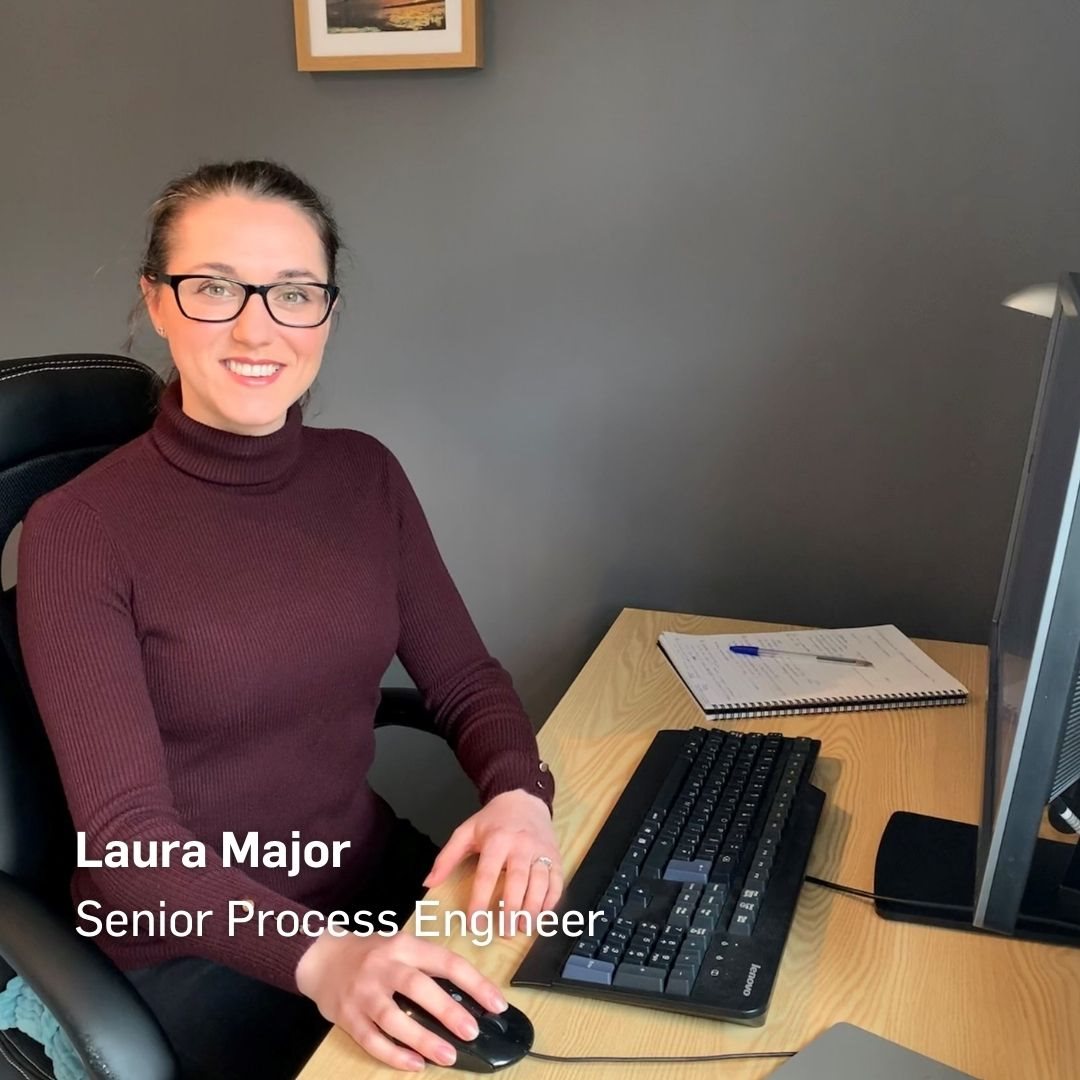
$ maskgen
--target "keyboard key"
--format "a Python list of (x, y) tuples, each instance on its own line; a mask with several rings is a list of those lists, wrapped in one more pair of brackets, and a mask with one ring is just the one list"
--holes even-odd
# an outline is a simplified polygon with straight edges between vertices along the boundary
[(674, 850), (674, 840), (660, 837), (654, 843), (641, 868), (641, 876), (647, 879), (660, 879)]
[(734, 938), (742, 939), (749, 938), (752, 934), (754, 923), (750, 915), (745, 912), (737, 912), (733, 916), (730, 924), (728, 930), (729, 935)]
[(598, 952), (596, 959), (616, 965), (621, 961), (624, 950), (623, 945), (616, 943), (605, 943)]
[(778, 839), (774, 836), (763, 837), (759, 839), (758, 857), (769, 856), (775, 857), (775, 853)]
[(690, 948), (695, 950), (699, 950), (703, 953), (707, 950), (712, 934), (712, 930), (707, 927), (691, 926), (684, 939), (683, 949)]
[(736, 906), (736, 913), (744, 913), (749, 915), (752, 921), (756, 920), (761, 901), (759, 896), (744, 894)]
[(591, 921), (590, 928), (597, 938), (602, 940), (610, 929), (613, 924), (613, 920), (604, 915), (601, 915)]
[(689, 928), (691, 924), (693, 915), (693, 908), (687, 905), (676, 905), (672, 910), (669, 916), (669, 924), (674, 927), (684, 930)]
[(667, 969), (624, 963), (617, 968), (614, 976), (613, 985), (622, 989), (649, 991), (663, 993), (667, 973)]
[(674, 966), (689, 966), (696, 972), (700, 967), (706, 955), (703, 950), (692, 948), (688, 948), (684, 946), (678, 953)]
[(710, 931), (715, 930), (719, 922), (720, 912), (718, 908), (703, 906), (696, 911), (691, 928), (704, 928)]
[(615, 968), (613, 963), (597, 960), (590, 960), (582, 957), (572, 956), (567, 960), (562, 972), (562, 978), (575, 981), (610, 986)]
[(667, 881), (699, 882), (703, 884), (708, 882), (712, 864), (709, 860), (691, 860), (671, 859), (663, 873), (663, 879)]
[(763, 872), (767, 874), (771, 869), (775, 858), (774, 851), (759, 849), (756, 854), (752, 867), (752, 872)]
[(730, 845), (735, 847), (739, 851), (743, 850), (749, 831), (747, 827), (739, 826), (736, 822), (728, 832), (725, 847)]
[(697, 974), (695, 969), (687, 965), (676, 965), (671, 970), (666, 983), (666, 993), (681, 996), (690, 996)]
[(615, 897), (605, 896), (599, 902), (593, 910), (600, 912), (609, 920), (614, 920), (621, 908), (621, 900)]
[(723, 862), (723, 855), (714, 865), (709, 878), (710, 883), (718, 884), (728, 889), (731, 885), (734, 873), (734, 863), (729, 858), (727, 862)]
[(704, 885), (700, 904), (710, 906), (722, 906), (723, 902), (726, 897), (726, 891), (723, 886), (713, 883)]

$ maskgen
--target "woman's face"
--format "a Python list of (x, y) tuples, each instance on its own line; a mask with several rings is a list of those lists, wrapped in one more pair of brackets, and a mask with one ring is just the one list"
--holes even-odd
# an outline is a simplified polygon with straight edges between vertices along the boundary
[[(292, 328), (273, 321), (260, 295), (252, 295), (238, 317), (228, 322), (202, 322), (189, 319), (180, 310), (172, 288), (143, 279), (142, 286), (154, 328), (164, 333), (182, 384), (183, 413), (206, 425), (241, 434), (266, 435), (283, 426), (287, 409), (303, 395), (317, 376), (329, 331), (329, 320), (314, 328)], [(326, 282), (328, 270), (323, 246), (315, 226), (303, 212), (287, 201), (241, 195), (222, 195), (191, 203), (176, 220), (170, 237), (167, 273), (216, 276), (255, 285), (285, 282)], [(273, 365), (273, 373), (267, 376), (237, 369), (237, 365)]]

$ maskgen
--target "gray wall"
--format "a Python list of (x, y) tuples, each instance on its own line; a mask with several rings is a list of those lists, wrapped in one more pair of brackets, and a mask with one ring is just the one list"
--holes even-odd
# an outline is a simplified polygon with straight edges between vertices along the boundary
[[(799, 0), (647, 2), (488, 0), (488, 66), (480, 73), (297, 73), (288, 5), (249, 0), (160, 2), (8, 4), (0, 46), (1, 315), (5, 356), (120, 346), (147, 205), (165, 180), (201, 160), (266, 154), (293, 164), (331, 197), (352, 250), (346, 310), (330, 346), (310, 420), (371, 430), (398, 452), (419, 491), (449, 564), (490, 646), (511, 670), (535, 721), (543, 720), (620, 607), (631, 605), (830, 625), (893, 621), (912, 634), (985, 641), (1048, 324), (998, 306), (1008, 291), (1080, 266), (1079, 7), (1074, 0), (911, 0), (899, 5)], [(420, 797), (428, 805), (444, 795), (464, 808), (465, 786), (447, 778)], [(424, 748), (420, 768), (438, 772), (444, 759)]]

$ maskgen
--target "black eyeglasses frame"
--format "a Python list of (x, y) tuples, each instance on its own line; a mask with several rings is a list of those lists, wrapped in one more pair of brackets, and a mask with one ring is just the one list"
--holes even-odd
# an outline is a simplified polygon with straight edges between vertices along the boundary
[[(252, 285), (219, 275), (207, 274), (189, 274), (173, 275), (158, 271), (147, 271), (144, 275), (147, 279), (171, 287), (181, 314), (192, 321), (219, 324), (233, 321), (241, 315), (252, 295), (259, 294), (270, 318), (276, 323), (291, 329), (312, 329), (324, 324), (332, 312), (335, 301), (340, 294), (340, 287), (326, 283), (305, 281), (289, 282), (277, 282), (261, 285)], [(245, 296), (236, 314), (226, 319), (209, 319), (192, 316), (185, 311), (179, 293), (179, 285), (190, 279), (217, 280), (228, 282), (244, 290)], [(319, 322), (300, 326), (283, 322), (271, 311), (268, 299), (268, 291), (289, 284), (301, 285), (324, 289), (328, 299), (326, 310)]]

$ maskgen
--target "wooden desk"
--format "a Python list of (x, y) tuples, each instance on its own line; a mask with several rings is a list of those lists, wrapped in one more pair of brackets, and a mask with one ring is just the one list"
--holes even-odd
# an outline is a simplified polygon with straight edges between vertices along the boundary
[[(986, 1080), (1062, 1080), (1080, 1069), (1080, 950), (881, 920), (866, 901), (805, 885), (764, 1027), (751, 1028), (545, 992), (510, 988), (507, 997), (533, 1019), (537, 1051), (561, 1055), (681, 1055), (761, 1050), (797, 1050), (834, 1022), (849, 1021)], [(892, 810), (903, 809), (973, 822), (979, 817), (987, 661), (985, 647), (920, 640), (927, 653), (972, 690), (970, 705), (941, 708), (799, 716), (730, 722), (733, 728), (812, 736), (823, 742), (814, 782), (828, 794), (808, 872), (869, 890), (879, 836)], [(782, 628), (764, 624), (625, 609), (618, 618), (540, 733), (539, 744), (558, 781), (555, 820), (570, 877), (657, 729), (709, 725), (654, 643), (662, 630), (729, 633)], [(784, 1061), (649, 1065), (550, 1064), (526, 1059), (511, 1070), (514, 1080), (679, 1080), (718, 1076), (731, 1080), (766, 1077)], [(348, 1080), (404, 1076), (375, 1063), (340, 1030), (333, 1030), (313, 1057), (299, 1080)], [(506, 988), (531, 939), (501, 940), (481, 949), (459, 940), (445, 942)], [(445, 909), (465, 906), (468, 876), (461, 873), (429, 896)]]

